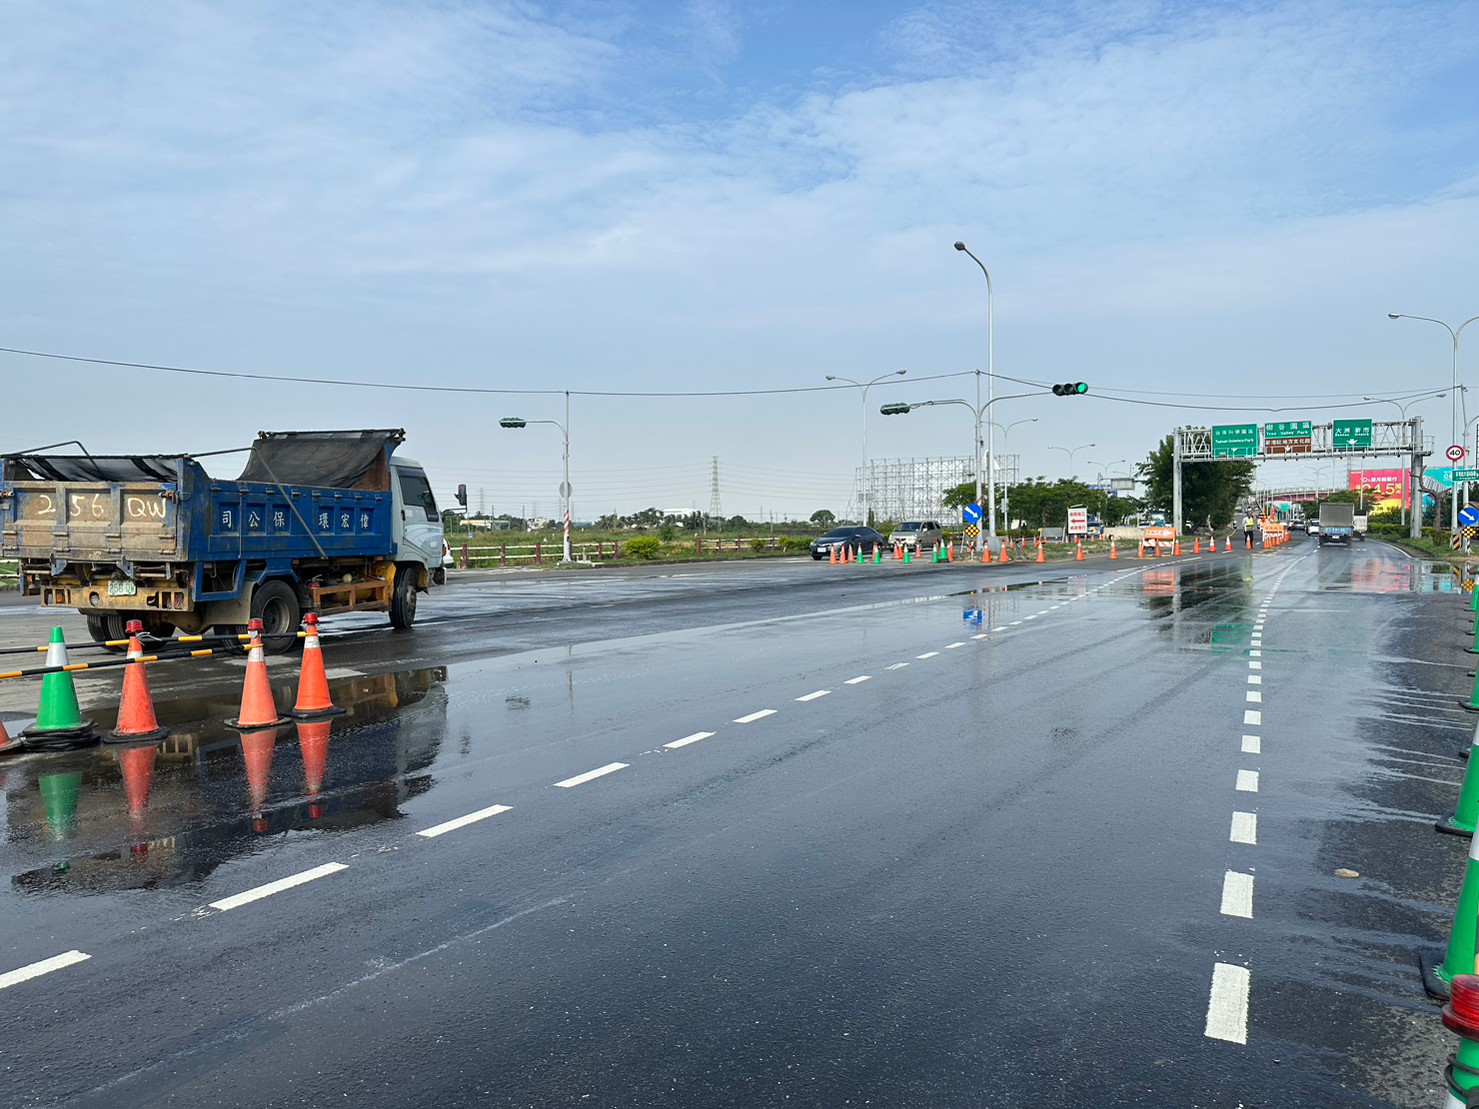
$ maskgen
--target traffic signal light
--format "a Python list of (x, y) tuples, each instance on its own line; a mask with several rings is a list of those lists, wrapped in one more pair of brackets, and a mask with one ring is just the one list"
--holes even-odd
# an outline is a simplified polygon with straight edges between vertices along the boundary
[(1052, 391), (1055, 396), (1069, 396), (1086, 394), (1088, 390), (1087, 384), (1083, 382), (1056, 384), (1052, 386)]

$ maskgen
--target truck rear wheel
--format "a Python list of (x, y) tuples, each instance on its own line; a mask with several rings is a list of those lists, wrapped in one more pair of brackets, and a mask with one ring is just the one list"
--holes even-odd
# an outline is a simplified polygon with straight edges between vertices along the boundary
[(408, 629), (413, 625), (417, 606), (417, 575), (415, 566), (398, 566), (395, 577), (389, 613), (392, 626), (397, 629)]
[(301, 622), (301, 608), (296, 591), (284, 581), (275, 580), (261, 583), (253, 592), (250, 609), (251, 617), (263, 622), (263, 646), (266, 653), (279, 654), (291, 652), (300, 642), (297, 635)]
[[(128, 620), (122, 615), (109, 613), (100, 615), (86, 615), (85, 619), (89, 635), (94, 642), (99, 644), (112, 640), (119, 640), (127, 638), (126, 625)], [(123, 653), (126, 648), (121, 646), (113, 646), (106, 649), (114, 653)]]

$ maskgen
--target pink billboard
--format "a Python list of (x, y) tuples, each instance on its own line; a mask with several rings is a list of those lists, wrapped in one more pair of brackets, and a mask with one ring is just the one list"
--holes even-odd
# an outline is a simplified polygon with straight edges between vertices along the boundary
[(1351, 471), (1349, 487), (1351, 491), (1366, 490), (1368, 497), (1378, 506), (1402, 507), (1409, 504), (1410, 472), (1404, 469)]

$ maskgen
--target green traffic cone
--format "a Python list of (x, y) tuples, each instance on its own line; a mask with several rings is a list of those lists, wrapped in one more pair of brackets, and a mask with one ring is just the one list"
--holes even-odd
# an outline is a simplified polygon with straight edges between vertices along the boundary
[(75, 827), (77, 805), (82, 779), (81, 772), (42, 775), (38, 781), (47, 824), (53, 839), (61, 840), (69, 837)]
[[(1460, 1035), (1459, 1048), (1450, 1058), (1450, 1065), (1444, 1070), (1448, 1096), (1443, 1109), (1462, 1109), (1473, 1102), (1469, 1100), (1469, 1092), (1479, 1087), (1479, 1042), (1474, 1037), (1479, 1034), (1479, 1029), (1473, 1028), (1472, 999), (1466, 999), (1465, 1004), (1452, 1003), (1443, 1010), (1443, 1024)], [(1466, 994), (1472, 993), (1472, 988), (1462, 991)]]
[[(29, 746), (42, 746), (48, 739), (90, 739), (95, 731), (93, 722), (82, 719), (71, 672), (48, 673), (43, 677), (39, 707), (36, 722), (21, 733), (27, 738)], [(56, 626), (52, 631), (46, 657), (46, 667), (63, 667), (69, 664), (62, 629)]]
[(873, 563), (876, 565), (881, 562), (881, 555), (880, 548), (876, 543), (873, 548)]
[(1479, 612), (1479, 587), (1476, 587), (1479, 583), (1471, 583), (1470, 593), (1471, 601), (1469, 608), (1470, 612)]
[(1474, 643), (1465, 649), (1466, 653), (1479, 654), (1479, 619), (1476, 619), (1474, 631)]
[(903, 547), (903, 561), (905, 565), (909, 565), (912, 560), (911, 554), (912, 548), (907, 545)]
[(1473, 835), (1479, 822), (1479, 769), (1474, 768), (1479, 759), (1474, 756), (1473, 748), (1479, 745), (1479, 725), (1476, 725), (1470, 750), (1470, 756), (1461, 787), (1459, 798), (1453, 814), (1436, 822), (1435, 827), (1442, 832), (1458, 835)]
[(1471, 845), (1448, 943), (1441, 963), (1435, 962), (1432, 955), (1424, 951), (1419, 960), (1425, 989), (1434, 997), (1447, 999), (1451, 991), (1451, 982), (1454, 975), (1474, 973), (1476, 946), (1476, 915), (1479, 911), (1479, 853), (1479, 836), (1471, 839)]

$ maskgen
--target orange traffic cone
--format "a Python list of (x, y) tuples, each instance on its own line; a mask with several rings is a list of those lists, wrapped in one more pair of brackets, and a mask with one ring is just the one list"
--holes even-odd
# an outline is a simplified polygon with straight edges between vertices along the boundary
[[(982, 556), (981, 560), (983, 564), (989, 564), (993, 561), (990, 547), (988, 543), (983, 544)], [(1003, 555), (1005, 552), (1005, 548), (1003, 548)]]
[(267, 798), (271, 766), (277, 731), (274, 726), (263, 729), (243, 731), (240, 738), (247, 778), (249, 795), (254, 815), (258, 815)]
[(1083, 561), (1085, 558), (1083, 551), (1082, 542), (1075, 543), (1076, 548), (1075, 561)]
[(954, 547), (953, 542), (947, 545), (947, 561), (951, 563), (955, 562)]
[(1115, 539), (1112, 535), (1109, 555), (1110, 560), (1116, 560), (1119, 558)]
[(297, 734), (304, 770), (305, 794), (310, 797), (317, 795), (321, 789), (326, 767), (332, 722), (326, 720), (316, 721), (305, 721), (297, 723)]
[(343, 709), (334, 705), (329, 692), (318, 632), (318, 618), (316, 613), (310, 612), (304, 616), (306, 630), (297, 699), (294, 707), (288, 715), (300, 719), (319, 717), (343, 713)]
[(241, 730), (271, 728), (287, 722), (287, 718), (278, 716), (266, 668), (261, 636), (263, 627), (261, 619), (252, 619), (247, 626), (251, 636), (239, 716), (226, 722), (228, 726)]
[(1174, 540), (1172, 554), (1179, 557), (1182, 553), (1179, 537)]
[(1251, 534), (1245, 535), (1245, 549), (1249, 550), (1253, 549)]
[(22, 745), (21, 741), (12, 739), (9, 735), (4, 725), (3, 720), (0, 720), (0, 751), (8, 750), (13, 744), (18, 748)]
[(1157, 558), (1162, 557), (1163, 549), (1161, 541), (1157, 540), (1153, 544), (1154, 553)]
[(1037, 553), (1035, 561), (1038, 563), (1042, 563), (1046, 562), (1044, 545), (1040, 539), (1037, 545)]
[(1143, 539), (1141, 539), (1138, 544), (1137, 551), (1137, 558), (1142, 559), (1146, 558), (1145, 549), (1145, 543)]
[(152, 790), (157, 752), (156, 745), (142, 745), (118, 751), (118, 762), (124, 783), (129, 813), (134, 817), (141, 817), (148, 804)]
[(1001, 549), (998, 561), (1004, 564), (1010, 561), (1008, 550), (1010, 544), (1004, 544)]
[(838, 552), (835, 545), (829, 548), (829, 563), (835, 565), (838, 561)]
[(1199, 537), (1194, 540), (1193, 554), (1201, 554), (1200, 541)]
[[(152, 701), (145, 665), (141, 662), (135, 662), (125, 668), (121, 703), (115, 729), (102, 736), (105, 742), (156, 742), (167, 736), (167, 731), (159, 726)], [(127, 657), (131, 660), (141, 659), (144, 654), (139, 637), (143, 629), (142, 621), (129, 621), (126, 626), (129, 642)]]

